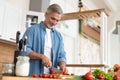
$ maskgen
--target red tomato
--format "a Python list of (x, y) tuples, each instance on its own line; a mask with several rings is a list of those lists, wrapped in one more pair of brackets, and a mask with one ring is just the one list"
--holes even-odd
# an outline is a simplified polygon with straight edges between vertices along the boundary
[(59, 74), (63, 74), (62, 70), (60, 73), (59, 71)]
[(43, 74), (43, 78), (46, 78), (46, 76), (47, 75)]
[(120, 80), (120, 77), (117, 75), (115, 75), (114, 80)]
[(47, 79), (48, 77), (49, 79), (49, 74), (45, 74)]
[(68, 73), (64, 72), (63, 71), (63, 75), (68, 75)]
[(99, 74), (98, 77), (98, 79), (104, 79), (105, 75), (104, 77), (104, 74)]
[(55, 74), (59, 74), (59, 72), (55, 71)]
[(43, 76), (43, 74), (40, 74), (39, 77), (42, 78)]
[(52, 69), (51, 74), (55, 74), (55, 70), (54, 72)]
[(48, 78), (50, 76), (47, 74), (43, 74), (43, 78)]
[(42, 74), (42, 78), (45, 78), (45, 74)]
[(58, 77), (55, 75), (51, 75), (53, 76), (51, 77), (56, 79)]
[(33, 77), (37, 77), (37, 74), (33, 73), (35, 74), (32, 74)]
[(51, 75), (50, 73), (49, 78), (53, 78), (52, 73)]
[(94, 80), (94, 77), (91, 71), (87, 72), (84, 76), (85, 80)]

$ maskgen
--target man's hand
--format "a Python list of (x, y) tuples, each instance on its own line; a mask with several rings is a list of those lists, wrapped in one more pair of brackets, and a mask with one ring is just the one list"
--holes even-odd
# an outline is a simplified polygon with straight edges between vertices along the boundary
[(47, 67), (48, 68), (52, 67), (52, 63), (50, 59), (44, 55), (42, 55), (42, 59), (41, 57), (43, 65)]
[(66, 73), (68, 73), (68, 70), (67, 70), (65, 62), (59, 62), (59, 66), (62, 71)]
[(32, 59), (41, 59), (44, 66), (49, 67), (49, 68), (52, 67), (52, 63), (50, 59), (45, 56), (44, 54), (40, 54), (33, 51), (31, 53), (30, 51), (29, 57)]

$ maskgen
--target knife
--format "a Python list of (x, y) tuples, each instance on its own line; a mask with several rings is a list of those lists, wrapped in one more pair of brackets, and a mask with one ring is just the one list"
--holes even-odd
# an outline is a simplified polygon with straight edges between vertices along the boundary
[(23, 40), (22, 38), (19, 42), (19, 51), (22, 51), (23, 44)]
[(52, 71), (62, 72), (61, 71), (61, 70), (52, 66), (50, 69)]
[(17, 49), (19, 46), (19, 41), (20, 35), (20, 31), (17, 31), (16, 36), (16, 41)]

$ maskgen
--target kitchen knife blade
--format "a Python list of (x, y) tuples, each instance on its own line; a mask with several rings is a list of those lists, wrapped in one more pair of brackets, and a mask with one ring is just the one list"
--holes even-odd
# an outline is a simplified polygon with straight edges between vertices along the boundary
[(50, 69), (51, 71), (55, 71), (60, 72), (61, 70), (52, 66)]

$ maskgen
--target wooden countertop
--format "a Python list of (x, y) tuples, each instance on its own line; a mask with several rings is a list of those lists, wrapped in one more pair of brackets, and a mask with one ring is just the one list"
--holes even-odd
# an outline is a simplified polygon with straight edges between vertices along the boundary
[[(33, 77), (2, 76), (2, 80), (63, 80), (63, 79), (50, 79), (50, 78), (33, 78)], [(64, 80), (66, 80), (64, 79)]]

